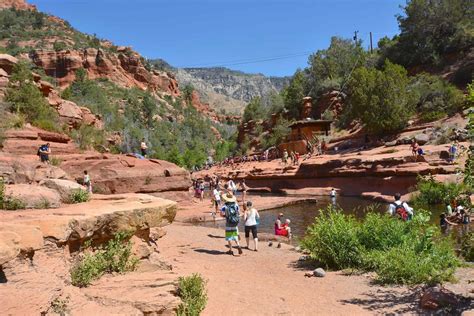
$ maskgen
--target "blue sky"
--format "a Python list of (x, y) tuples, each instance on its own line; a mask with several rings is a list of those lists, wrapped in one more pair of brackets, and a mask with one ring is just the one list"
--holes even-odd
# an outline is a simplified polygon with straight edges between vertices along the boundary
[[(247, 72), (279, 76), (292, 75), (297, 68), (304, 68), (307, 64), (308, 53), (327, 47), (332, 35), (352, 38), (354, 30), (358, 30), (365, 46), (369, 46), (369, 31), (374, 32), (374, 43), (385, 35), (392, 36), (398, 33), (398, 27), (395, 15), (401, 13), (399, 6), (405, 4), (404, 0), (168, 0), (28, 0), (40, 10), (58, 16), (69, 21), (78, 30), (111, 40), (118, 45), (129, 45), (147, 58), (162, 58), (174, 66), (180, 67), (195, 66), (222, 66)], [(246, 62), (260, 60), (254, 64)], [(273, 59), (286, 56), (290, 58)]]

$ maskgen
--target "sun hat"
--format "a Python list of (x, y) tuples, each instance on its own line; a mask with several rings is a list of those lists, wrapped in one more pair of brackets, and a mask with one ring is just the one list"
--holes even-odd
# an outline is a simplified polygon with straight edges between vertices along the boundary
[(230, 192), (227, 192), (226, 194), (222, 196), (223, 199), (225, 203), (235, 203), (237, 200), (235, 196)]

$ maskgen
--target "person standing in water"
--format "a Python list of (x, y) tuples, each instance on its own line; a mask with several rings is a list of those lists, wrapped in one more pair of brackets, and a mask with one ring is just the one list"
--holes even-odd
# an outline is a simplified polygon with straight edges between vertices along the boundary
[(240, 256), (243, 252), (239, 243), (239, 237), (238, 226), (240, 219), (239, 208), (236, 197), (230, 192), (228, 192), (221, 197), (225, 203), (221, 210), (221, 215), (225, 217), (226, 221), (225, 234), (225, 238), (228, 243), (229, 251), (226, 253), (234, 255), (232, 248), (232, 240), (236, 245)]
[(252, 206), (252, 202), (248, 201), (246, 204), (247, 207), (244, 213), (245, 231), (246, 244), (246, 248), (249, 249), (249, 237), (251, 231), (252, 233), (252, 238), (253, 236), (255, 246), (254, 251), (258, 251), (258, 240), (257, 229), (258, 221), (260, 217), (258, 211), (254, 208)]
[(249, 188), (246, 184), (245, 179), (243, 179), (240, 185), (240, 187), (242, 191), (242, 203), (245, 204), (246, 202), (246, 196)]

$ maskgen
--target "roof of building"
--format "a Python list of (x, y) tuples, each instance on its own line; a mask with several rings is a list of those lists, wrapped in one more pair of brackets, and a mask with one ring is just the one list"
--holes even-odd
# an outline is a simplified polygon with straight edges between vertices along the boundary
[(291, 128), (295, 128), (304, 126), (308, 126), (315, 125), (313, 126), (329, 125), (334, 121), (330, 120), (316, 120), (310, 119), (312, 120), (303, 120), (297, 121), (293, 123), (289, 126)]

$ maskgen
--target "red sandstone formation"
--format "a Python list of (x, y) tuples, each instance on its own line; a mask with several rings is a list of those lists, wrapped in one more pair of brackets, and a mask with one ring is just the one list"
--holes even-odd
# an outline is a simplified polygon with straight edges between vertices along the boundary
[(342, 112), (344, 104), (345, 94), (341, 92), (336, 90), (332, 90), (325, 93), (317, 100), (316, 105), (313, 111), (314, 117), (318, 119), (328, 110), (331, 114), (332, 118), (337, 118)]
[[(189, 173), (185, 170), (169, 162), (152, 159), (138, 159), (134, 157), (123, 155), (102, 154), (95, 152), (81, 152), (67, 135), (43, 131), (34, 127), (21, 130), (10, 130), (5, 133), (6, 138), (3, 144), (3, 151), (0, 151), (0, 177), (4, 177), (8, 182), (17, 184), (38, 182), (50, 178), (58, 178), (74, 180), (82, 180), (83, 170), (88, 170), (93, 182), (93, 186), (97, 192), (110, 194), (112, 193), (147, 192), (147, 193), (168, 191), (187, 191), (191, 183)], [(52, 152), (51, 156), (61, 160), (59, 167), (41, 164), (36, 154), (38, 147), (46, 142), (50, 143)]]
[(36, 10), (36, 6), (28, 4), (25, 0), (4, 0), (0, 1), (0, 9), (15, 8), (15, 9), (24, 10)]
[(83, 68), (87, 71), (88, 78), (93, 79), (102, 78), (106, 78), (124, 87), (137, 87), (144, 90), (148, 90), (153, 93), (163, 93), (175, 96), (180, 94), (177, 81), (171, 74), (154, 70), (150, 72), (144, 67), (139, 54), (128, 48), (119, 48), (117, 54), (111, 53), (101, 49), (89, 48), (81, 51), (73, 50), (57, 51), (38, 50), (33, 52), (30, 57), (35, 64), (44, 69), (47, 75), (57, 78), (58, 83), (62, 88), (66, 87), (75, 80), (75, 73), (78, 69)]

